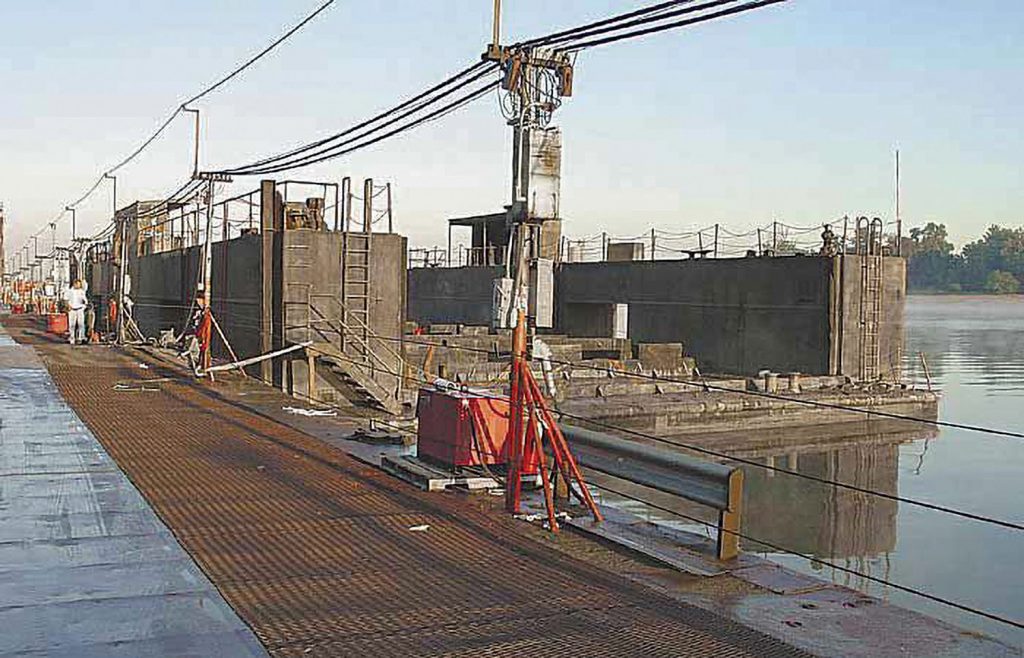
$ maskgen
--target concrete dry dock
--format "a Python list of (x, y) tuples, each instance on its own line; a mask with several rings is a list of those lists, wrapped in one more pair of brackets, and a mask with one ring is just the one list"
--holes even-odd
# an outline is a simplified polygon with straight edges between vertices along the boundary
[(143, 381), (171, 374), (155, 364), (143, 370), (136, 360), (104, 347), (73, 348), (48, 342), (26, 323), (7, 321), (18, 341), (34, 343), (62, 394), (229, 603), (273, 655), (494, 655), (795, 656), (804, 654), (762, 634), (552, 549), (518, 531), (515, 521), (480, 509), (469, 501), (421, 493), (311, 437), (232, 404), (213, 390), (176, 379), (143, 385)]

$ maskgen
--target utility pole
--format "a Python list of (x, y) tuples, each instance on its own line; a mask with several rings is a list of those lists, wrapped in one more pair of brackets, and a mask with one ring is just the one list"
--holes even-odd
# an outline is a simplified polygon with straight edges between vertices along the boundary
[(500, 44), (501, 34), (501, 0), (494, 0), (493, 15), (493, 19), (492, 40), (487, 49), (484, 55), (484, 59), (495, 61), (500, 61), (502, 58), (503, 50)]
[[(202, 287), (206, 313), (210, 314), (212, 310), (212, 246), (214, 195), (214, 181), (212, 177), (207, 182), (206, 199), (206, 224), (203, 254), (203, 276)], [(204, 369), (210, 367), (210, 350), (206, 349)]]
[(108, 173), (104, 173), (104, 178), (112, 181), (112, 217), (116, 215), (117, 209), (117, 177)]
[(0, 202), (0, 273), (7, 274), (7, 261), (5, 247), (5, 222), (4, 207), (2, 202)]
[(214, 209), (214, 186), (216, 182), (229, 182), (233, 180), (228, 175), (214, 173), (197, 173), (194, 179), (207, 181), (206, 194), (206, 226), (201, 265), (202, 269), (202, 276), (197, 288), (197, 299), (201, 296), (203, 301), (202, 305), (204, 317), (203, 324), (205, 335), (205, 344), (201, 351), (203, 360), (202, 367), (205, 371), (211, 364), (212, 326), (212, 244)]
[(182, 109), (183, 112), (191, 113), (195, 115), (194, 126), (194, 166), (192, 174), (193, 178), (199, 178), (199, 159), (200, 137), (200, 110), (188, 108), (183, 106)]
[[(508, 93), (511, 110), (504, 115), (513, 132), (512, 197), (506, 216), (508, 243), (511, 247), (506, 263), (506, 276), (500, 283), (509, 295), (496, 295), (499, 304), (494, 313), (500, 327), (509, 326), (513, 311), (515, 316), (512, 344), (512, 364), (510, 376), (510, 427), (505, 500), (507, 510), (515, 514), (520, 511), (521, 468), (526, 432), (533, 419), (522, 419), (530, 393), (522, 388), (528, 374), (527, 280), (530, 264), (543, 255), (544, 220), (557, 221), (557, 187), (552, 192), (552, 199), (538, 198), (538, 191), (530, 188), (534, 158), (533, 132), (543, 133), (563, 97), (571, 95), (572, 61), (567, 54), (542, 48), (512, 49), (501, 46), (501, 1), (495, 0), (492, 37), (482, 56), (482, 60), (500, 63), (505, 75), (503, 89)], [(541, 209), (540, 204), (549, 201), (550, 205)], [(506, 308), (503, 301), (510, 301), (511, 308)]]
[(65, 210), (71, 213), (71, 229), (72, 243), (76, 238), (76, 209), (70, 206), (66, 206)]
[(127, 272), (127, 243), (128, 235), (126, 218), (118, 219), (115, 212), (114, 218), (116, 229), (120, 236), (119, 262), (117, 296), (116, 323), (115, 330), (116, 342), (120, 344), (124, 342), (125, 334), (125, 308)]

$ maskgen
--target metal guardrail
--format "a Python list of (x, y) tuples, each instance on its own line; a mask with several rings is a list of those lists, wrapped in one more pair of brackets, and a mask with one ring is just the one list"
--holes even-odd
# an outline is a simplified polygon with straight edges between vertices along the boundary
[(739, 468), (705, 461), (665, 449), (653, 447), (613, 435), (566, 424), (559, 425), (580, 465), (591, 470), (689, 500), (718, 510), (718, 524), (717, 555), (720, 560), (730, 560), (738, 556), (742, 501), (743, 473)]

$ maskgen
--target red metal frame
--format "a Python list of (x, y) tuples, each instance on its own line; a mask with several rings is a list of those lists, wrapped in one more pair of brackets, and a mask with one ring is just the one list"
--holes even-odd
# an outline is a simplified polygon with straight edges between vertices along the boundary
[(507, 439), (509, 460), (507, 467), (506, 490), (506, 510), (516, 514), (520, 512), (523, 465), (523, 454), (536, 455), (541, 476), (549, 527), (554, 533), (559, 530), (555, 510), (550, 472), (546, 461), (543, 443), (545, 436), (553, 457), (554, 467), (562, 476), (569, 491), (582, 499), (596, 521), (601, 522), (603, 518), (587, 487), (583, 476), (556, 421), (550, 411), (525, 357), (525, 315), (521, 311), (513, 337), (513, 356), (510, 386), (510, 408), (512, 416)]

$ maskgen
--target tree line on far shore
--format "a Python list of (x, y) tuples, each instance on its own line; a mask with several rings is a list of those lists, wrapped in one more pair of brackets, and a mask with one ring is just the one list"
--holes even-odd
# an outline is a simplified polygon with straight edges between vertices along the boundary
[(948, 239), (946, 225), (930, 222), (924, 226), (911, 229), (902, 242), (903, 255), (907, 257), (908, 289), (912, 292), (927, 292), (1012, 294), (1020, 292), (1024, 281), (1024, 228), (1009, 228), (992, 225), (980, 239), (963, 246), (959, 253)]

